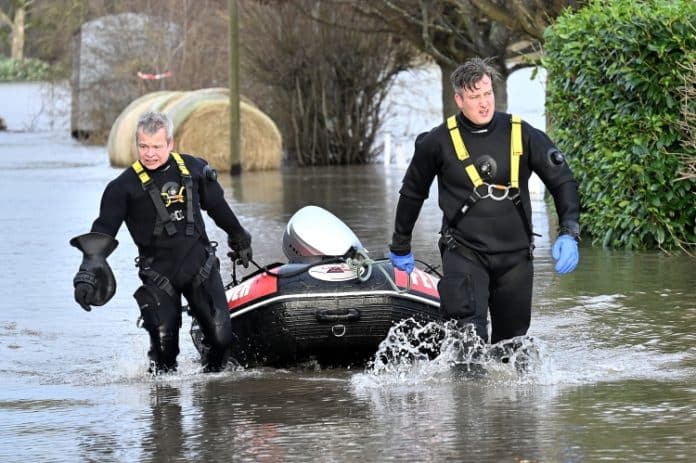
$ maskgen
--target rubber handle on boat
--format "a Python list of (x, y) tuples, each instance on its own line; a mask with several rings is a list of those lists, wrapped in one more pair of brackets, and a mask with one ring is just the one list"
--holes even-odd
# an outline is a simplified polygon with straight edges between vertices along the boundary
[(360, 311), (351, 307), (350, 309), (322, 309), (315, 312), (316, 317), (319, 322), (353, 321), (360, 320)]

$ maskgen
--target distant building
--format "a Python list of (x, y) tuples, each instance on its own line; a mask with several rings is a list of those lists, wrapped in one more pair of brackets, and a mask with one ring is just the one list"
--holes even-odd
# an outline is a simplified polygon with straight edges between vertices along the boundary
[(155, 74), (168, 71), (176, 53), (181, 27), (176, 24), (157, 17), (132, 13), (124, 13), (101, 17), (83, 24), (73, 41), (73, 67), (71, 83), (72, 88), (71, 133), (76, 138), (103, 137), (121, 112), (129, 103), (147, 91), (138, 76), (138, 72)]

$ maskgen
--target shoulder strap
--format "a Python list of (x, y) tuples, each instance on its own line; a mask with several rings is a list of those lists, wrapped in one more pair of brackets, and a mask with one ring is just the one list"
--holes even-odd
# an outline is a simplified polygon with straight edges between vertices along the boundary
[(193, 187), (192, 178), (190, 172), (186, 166), (182, 156), (176, 152), (171, 152), (171, 154), (175, 160), (182, 176), (182, 182), (186, 190), (186, 199), (187, 217), (186, 236), (192, 236), (194, 231), (194, 223), (193, 206), (192, 193)]
[(155, 229), (153, 233), (157, 236), (161, 233), (161, 228), (157, 226), (163, 224), (169, 236), (176, 234), (176, 227), (172, 222), (169, 214), (153, 181), (147, 173), (139, 160), (136, 160), (131, 166), (138, 176), (145, 191), (147, 191), (157, 211), (159, 220), (155, 225)]
[[(519, 189), (519, 166), (520, 158), (523, 154), (522, 131), (521, 126), (522, 118), (518, 115), (512, 115), (511, 120), (511, 179), (510, 184), (511, 188)], [(521, 197), (519, 194), (513, 201), (523, 224), (530, 241), (530, 256), (534, 246), (533, 241), (535, 236), (540, 236), (533, 232), (532, 227), (527, 217), (522, 204)]]
[(520, 157), (523, 155), (522, 140), (521, 119), (519, 115), (512, 115), (511, 122), (512, 122), (511, 139), (511, 175), (510, 186), (513, 188), (519, 189), (519, 167)]
[(483, 184), (483, 182), (476, 168), (469, 158), (469, 154), (465, 146), (457, 125), (456, 116), (452, 115), (447, 120), (447, 124), (449, 131), (458, 159), (466, 163), (465, 169), (475, 188)]

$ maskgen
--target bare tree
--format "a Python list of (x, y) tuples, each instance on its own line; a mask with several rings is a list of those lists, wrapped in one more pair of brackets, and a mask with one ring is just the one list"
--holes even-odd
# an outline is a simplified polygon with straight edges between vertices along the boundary
[(507, 78), (513, 71), (535, 64), (529, 60), (520, 59), (521, 55), (535, 49), (540, 49), (544, 30), (565, 7), (576, 8), (581, 2), (569, 0), (386, 0), (375, 2), (368, 0), (333, 0), (342, 3), (348, 2), (362, 14), (375, 20), (387, 31), (401, 35), (432, 58), (442, 70), (443, 110), (445, 116), (457, 111), (453, 101), (449, 76), (456, 66), (471, 57), (477, 56), (494, 58), (493, 64), (501, 75), (501, 81), (494, 84), (497, 108), (503, 110), (507, 108)]
[[(301, 0), (294, 3), (245, 1), (240, 3), (240, 42), (243, 46), (241, 65), (248, 82), (243, 82), (243, 93), (251, 96), (275, 120), (284, 136), (289, 158), (301, 165), (347, 164), (370, 162), (378, 153), (373, 146), (381, 121), (381, 106), (396, 74), (409, 67), (414, 57), (414, 50), (405, 42), (391, 35), (378, 33), (366, 34), (352, 28), (333, 27), (339, 20), (351, 22), (360, 21), (369, 27), (376, 27), (371, 21), (361, 18), (350, 8), (343, 6), (336, 8), (328, 2)], [(311, 16), (302, 12), (310, 10)]]
[(31, 6), (33, 0), (12, 0), (6, 11), (0, 10), (0, 26), (4, 25), (10, 27), (11, 47), (10, 57), (15, 60), (22, 60), (24, 56), (25, 33), (27, 26), (26, 18), (27, 13)]
[(447, 0), (456, 5), (461, 4), (469, 4), (473, 6), (482, 14), (491, 20), (503, 25), (510, 29), (523, 33), (531, 39), (542, 42), (545, 29), (567, 8), (575, 10), (587, 2), (586, 1), (562, 0)]

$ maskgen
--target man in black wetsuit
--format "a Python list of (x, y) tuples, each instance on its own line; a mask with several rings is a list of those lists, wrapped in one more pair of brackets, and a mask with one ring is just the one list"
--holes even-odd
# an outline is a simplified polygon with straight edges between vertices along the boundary
[(411, 234), (434, 177), (438, 179), (439, 206), (444, 213), (439, 246), (443, 263), (443, 277), (439, 284), (442, 311), (449, 317), (474, 326), (477, 335), (488, 343), (487, 317), (490, 310), (492, 344), (526, 334), (530, 324), (533, 275), (532, 255), (533, 237), (528, 180), (534, 171), (552, 194), (559, 219), (559, 233), (552, 250), (556, 271), (563, 274), (573, 271), (578, 263), (579, 205), (577, 184), (563, 156), (546, 134), (514, 116), (496, 111), (492, 80), (497, 77), (496, 71), (485, 59), (473, 58), (457, 68), (451, 75), (455, 101), (461, 112), (444, 123), (417, 137), (413, 158), (405, 174), (396, 210), (395, 225), (389, 256), (394, 267), (410, 273), (415, 266), (411, 247)]
[(137, 264), (143, 285), (133, 294), (140, 308), (143, 325), (150, 335), (151, 346), (148, 354), (153, 373), (176, 370), (179, 351), (179, 331), (182, 321), (181, 295), (185, 297), (189, 305), (189, 313), (199, 322), (208, 350), (201, 358), (206, 371), (220, 371), (226, 367), (232, 335), (225, 291), (219, 271), (219, 261), (215, 256), (215, 244), (208, 239), (202, 214), (204, 209), (217, 225), (227, 233), (232, 258), (246, 267), (252, 258), (251, 236), (241, 225), (224, 198), (224, 192), (217, 180), (215, 171), (201, 158), (173, 152), (173, 124), (164, 114), (148, 112), (138, 119), (135, 136), (139, 159), (107, 185), (102, 197), (99, 216), (92, 225), (91, 232), (73, 238), (70, 243), (82, 251), (85, 256), (74, 279), (75, 300), (88, 312), (92, 305), (103, 305), (114, 295), (116, 283), (106, 259), (117, 246), (115, 237), (124, 220), (138, 250)]

